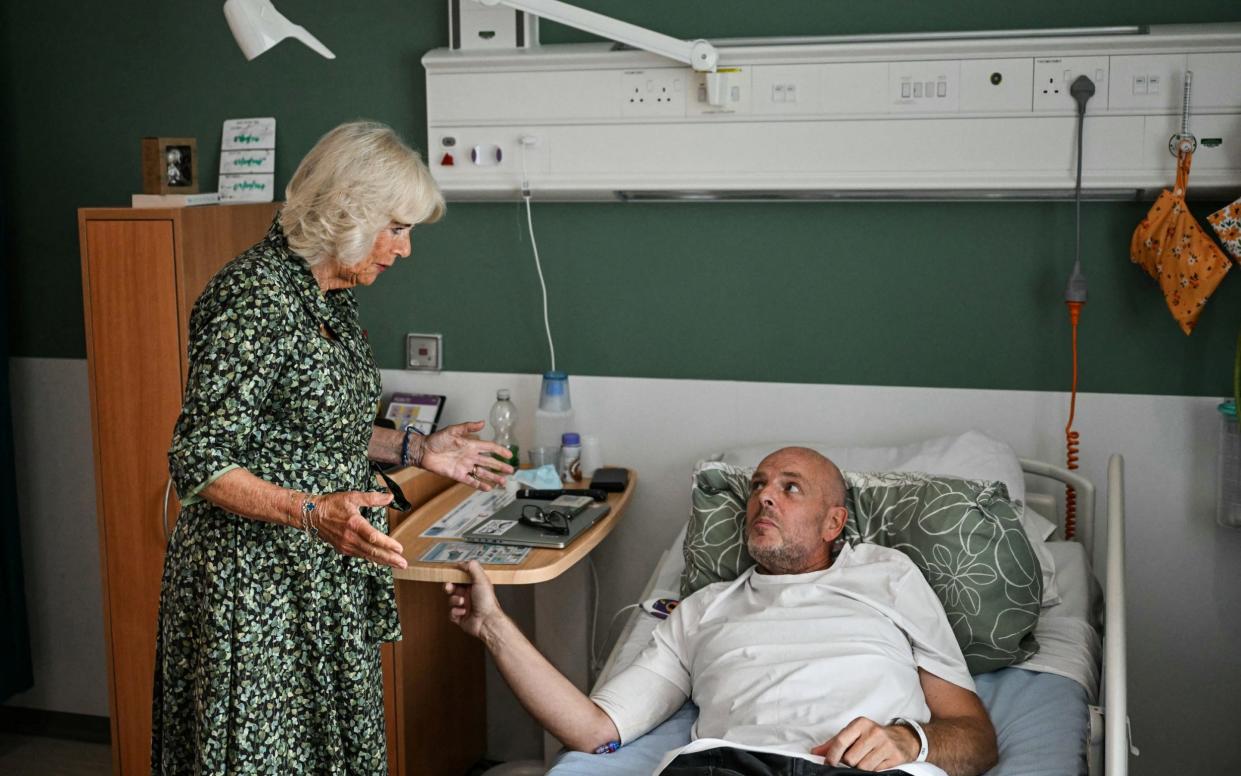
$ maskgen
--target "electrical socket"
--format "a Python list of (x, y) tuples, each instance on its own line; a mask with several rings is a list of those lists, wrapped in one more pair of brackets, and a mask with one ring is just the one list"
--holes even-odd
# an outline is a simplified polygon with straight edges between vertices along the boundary
[(1093, 101), (1100, 101), (1106, 108), (1108, 89), (1109, 57), (1091, 57), (1036, 58), (1034, 62), (1034, 81), (1033, 110), (1038, 111), (1077, 111), (1076, 103), (1069, 93), (1069, 87), (1079, 75), (1086, 75), (1095, 83), (1096, 91)]
[(669, 69), (653, 69), (651, 70), (627, 71), (621, 75), (621, 112), (623, 116), (645, 117), (650, 116), (685, 116), (685, 74), (679, 70)]

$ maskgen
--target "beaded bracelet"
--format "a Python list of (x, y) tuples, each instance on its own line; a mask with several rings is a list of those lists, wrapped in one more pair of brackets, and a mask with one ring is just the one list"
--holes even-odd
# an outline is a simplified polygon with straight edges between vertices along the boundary
[(401, 450), (400, 462), (402, 466), (420, 466), (423, 455), (425, 440), (419, 444), (416, 455), (417, 456), (411, 457), (410, 450), (410, 445), (411, 439), (415, 434), (422, 438), (423, 434), (411, 425), (406, 427), (403, 438)]

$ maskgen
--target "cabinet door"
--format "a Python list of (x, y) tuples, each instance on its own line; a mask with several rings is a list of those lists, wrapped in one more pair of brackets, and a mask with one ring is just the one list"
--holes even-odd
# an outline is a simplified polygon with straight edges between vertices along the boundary
[(109, 658), (114, 761), (121, 774), (149, 773), (152, 697), (157, 607), (165, 544), (162, 504), (168, 472), (166, 455), (181, 399), (180, 366), (172, 220), (89, 220), (85, 221), (87, 332), (95, 443), (98, 504)]

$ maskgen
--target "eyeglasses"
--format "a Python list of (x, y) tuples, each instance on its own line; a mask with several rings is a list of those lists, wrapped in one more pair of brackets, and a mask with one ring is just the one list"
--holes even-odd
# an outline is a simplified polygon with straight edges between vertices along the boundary
[(529, 526), (539, 528), (549, 533), (557, 535), (568, 535), (571, 516), (559, 511), (546, 511), (535, 504), (527, 504), (522, 507), (520, 522)]
[(408, 501), (399, 485), (393, 480), (381, 469), (377, 463), (371, 460), (370, 465), (371, 469), (381, 478), (388, 490), (392, 494), (393, 498), (389, 506), (401, 512), (406, 512), (412, 510), (412, 504)]

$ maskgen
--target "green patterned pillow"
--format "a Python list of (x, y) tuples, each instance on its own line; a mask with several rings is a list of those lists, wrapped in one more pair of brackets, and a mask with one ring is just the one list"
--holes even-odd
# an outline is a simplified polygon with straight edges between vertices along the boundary
[(721, 463), (703, 462), (694, 472), (691, 494), (691, 511), (683, 548), (685, 564), (681, 581), (682, 599), (710, 583), (733, 580), (755, 562), (744, 546), (743, 527), (752, 470)]
[[(852, 544), (864, 541), (898, 549), (914, 560), (940, 599), (972, 674), (983, 673), (1024, 661), (1039, 649), (1033, 635), (1040, 608), (1042, 581), (1039, 564), (1022, 527), (1019, 508), (1010, 501), (1003, 483), (930, 476), (913, 473), (863, 474), (844, 473), (849, 486), (845, 538)], [(754, 562), (744, 547), (742, 531), (751, 470), (720, 463), (702, 463), (694, 473), (691, 516), (684, 546), (683, 597), (710, 583), (733, 579)]]

